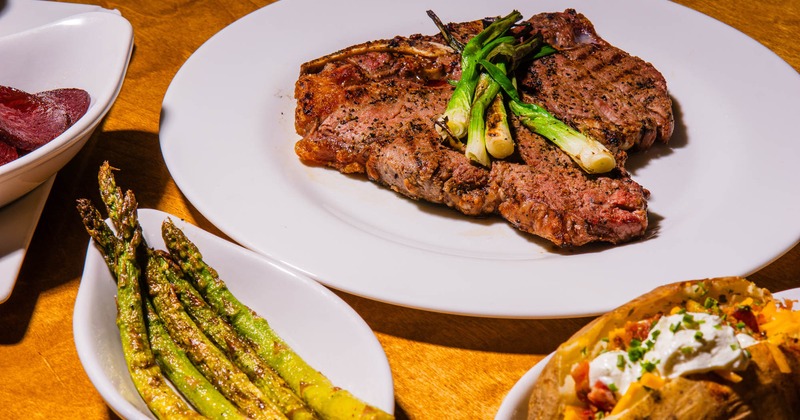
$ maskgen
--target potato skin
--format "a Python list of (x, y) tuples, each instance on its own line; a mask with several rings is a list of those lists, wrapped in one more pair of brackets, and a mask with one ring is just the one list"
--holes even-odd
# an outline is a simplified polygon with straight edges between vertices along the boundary
[[(651, 391), (649, 395), (625, 411), (617, 419), (800, 419), (800, 343), (797, 337), (792, 341), (779, 345), (791, 367), (791, 373), (781, 373), (766, 344), (760, 343), (748, 348), (753, 359), (746, 370), (738, 373), (744, 379), (738, 383), (729, 382), (713, 373), (697, 374), (670, 380), (660, 389)], [(765, 289), (759, 288), (745, 278), (727, 277), (676, 283), (659, 287), (592, 321), (561, 345), (543, 370), (533, 389), (529, 402), (528, 419), (562, 419), (566, 401), (560, 390), (575, 363), (583, 359), (583, 349), (590, 349), (611, 330), (623, 326), (627, 320), (636, 321), (661, 313), (668, 313), (674, 306), (681, 305), (688, 299), (697, 299), (709, 296), (716, 298), (722, 294), (736, 302), (751, 296), (754, 300), (772, 300), (771, 294)]]

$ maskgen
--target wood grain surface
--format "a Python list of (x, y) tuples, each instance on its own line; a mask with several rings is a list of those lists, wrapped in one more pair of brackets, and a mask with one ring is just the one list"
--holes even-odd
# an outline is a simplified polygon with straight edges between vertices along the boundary
[[(116, 175), (119, 184), (136, 192), (141, 207), (155, 208), (172, 213), (223, 237), (180, 193), (165, 166), (158, 143), (159, 118), (163, 96), (179, 67), (204, 41), (235, 20), (272, 2), (265, 0), (100, 0), (91, 3), (118, 10), (134, 25), (135, 47), (126, 80), (115, 106), (81, 152), (58, 174), (11, 297), (0, 308), (0, 418), (65, 418), (98, 419), (115, 417), (85, 375), (76, 352), (72, 332), (72, 312), (81, 277), (88, 239), (73, 207), (76, 197), (99, 199), (96, 187), (97, 170), (104, 159), (123, 170)], [(393, 306), (339, 293), (366, 321), (374, 331), (388, 356), (395, 382), (397, 418), (424, 419), (492, 419), (506, 393), (526, 371), (589, 320), (585, 319), (549, 320), (515, 320), (475, 318), (431, 313)], [(800, 3), (796, 0), (770, 0), (754, 2), (731, 0), (679, 0), (680, 3), (734, 27), (771, 49), (796, 69), (800, 70)], [(800, 246), (795, 248), (749, 278), (774, 291), (800, 286)]]

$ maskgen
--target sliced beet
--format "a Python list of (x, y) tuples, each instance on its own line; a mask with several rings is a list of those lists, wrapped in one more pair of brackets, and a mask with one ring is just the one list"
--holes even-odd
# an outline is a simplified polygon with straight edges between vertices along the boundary
[(32, 94), (10, 87), (0, 86), (0, 138), (12, 146), (24, 151), (31, 151), (41, 146), (56, 137), (68, 128), (71, 123), (67, 112), (53, 101), (49, 101)]
[(12, 146), (8, 144), (1, 140), (0, 141), (0, 165), (13, 161), (19, 157), (17, 150)]
[(76, 88), (61, 88), (38, 93), (35, 95), (38, 97), (54, 103), (58, 106), (65, 110), (68, 116), (70, 126), (76, 122), (86, 113), (90, 104), (90, 95), (84, 90)]

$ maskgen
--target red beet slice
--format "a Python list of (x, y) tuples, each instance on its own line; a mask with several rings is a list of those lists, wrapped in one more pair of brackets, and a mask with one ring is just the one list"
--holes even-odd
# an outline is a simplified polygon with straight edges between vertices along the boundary
[(24, 151), (31, 151), (41, 146), (56, 137), (69, 127), (69, 117), (66, 111), (54, 102), (45, 100), (36, 96), (11, 87), (0, 86), (0, 139), (17, 148)]
[(86, 113), (90, 104), (90, 97), (87, 91), (76, 88), (64, 88), (60, 89), (56, 89), (38, 93), (35, 96), (54, 103), (66, 111), (69, 121), (70, 126), (76, 122)]
[(19, 157), (17, 150), (12, 146), (0, 140), (0, 165), (13, 161)]

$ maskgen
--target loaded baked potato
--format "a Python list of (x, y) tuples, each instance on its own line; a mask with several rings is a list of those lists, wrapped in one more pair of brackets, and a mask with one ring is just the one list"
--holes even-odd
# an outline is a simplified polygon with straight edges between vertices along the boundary
[(743, 278), (727, 277), (676, 283), (660, 287), (592, 321), (558, 348), (535, 383), (529, 402), (529, 419), (586, 419), (609, 418), (632, 419), (732, 419), (747, 418), (800, 419), (800, 311), (792, 310), (792, 302), (776, 301), (768, 291)]

